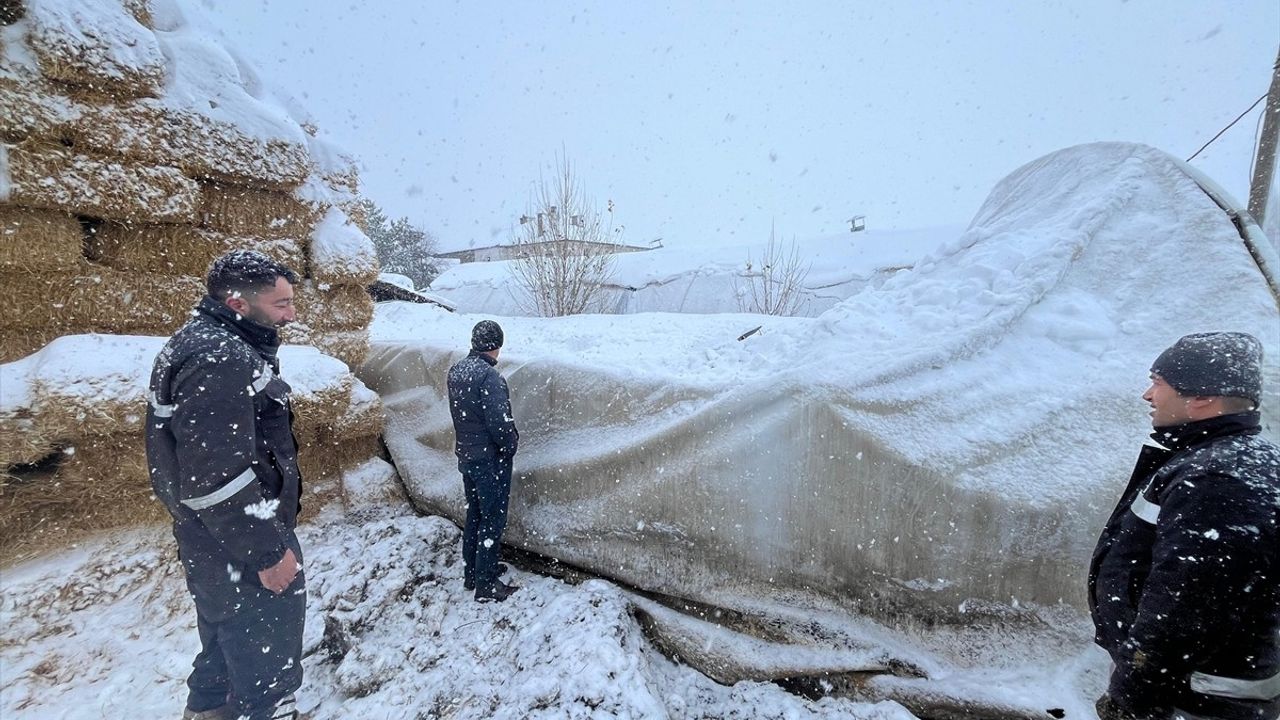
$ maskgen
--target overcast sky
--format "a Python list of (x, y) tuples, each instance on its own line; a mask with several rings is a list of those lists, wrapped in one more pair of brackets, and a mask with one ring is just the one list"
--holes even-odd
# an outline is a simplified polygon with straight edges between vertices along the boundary
[[(1280, 41), (1280, 2), (1270, 1), (1071, 0), (1067, 2), (833, 2), (675, 3), (390, 2), (337, 4), (305, 0), (205, 1), (206, 14), (271, 83), (301, 101), (331, 138), (361, 160), (364, 191), (393, 216), (406, 215), (454, 248), (503, 242), (526, 207), (534, 180), (549, 171), (562, 147), (599, 206), (611, 199), (626, 240), (639, 245), (661, 236), (667, 246), (763, 239), (773, 222), (784, 237), (825, 235), (847, 230), (847, 218), (861, 213), (873, 229), (967, 224), (995, 183), (1017, 167), (1053, 150), (1084, 142), (1118, 140), (1145, 142), (1185, 159), (1267, 90)], [(1261, 105), (1193, 162), (1244, 202)]]

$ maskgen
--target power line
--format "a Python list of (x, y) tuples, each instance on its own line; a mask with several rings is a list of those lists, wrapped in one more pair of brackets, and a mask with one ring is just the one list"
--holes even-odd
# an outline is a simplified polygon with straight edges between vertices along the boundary
[(1201, 153), (1205, 149), (1250, 112), (1263, 100), (1267, 97), (1267, 93), (1264, 93), (1245, 111), (1220, 131), (1191, 156), (1187, 160), (1188, 163)]

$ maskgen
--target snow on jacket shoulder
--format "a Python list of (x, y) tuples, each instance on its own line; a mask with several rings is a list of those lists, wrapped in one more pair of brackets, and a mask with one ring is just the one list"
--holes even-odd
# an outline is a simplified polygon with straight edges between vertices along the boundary
[(507, 383), (494, 367), (497, 362), (482, 354), (473, 352), (450, 368), (448, 379), (448, 393), (456, 437), (455, 451), (460, 461), (473, 461), (501, 457), (509, 459), (514, 456), (518, 448), (519, 434), (512, 414)]

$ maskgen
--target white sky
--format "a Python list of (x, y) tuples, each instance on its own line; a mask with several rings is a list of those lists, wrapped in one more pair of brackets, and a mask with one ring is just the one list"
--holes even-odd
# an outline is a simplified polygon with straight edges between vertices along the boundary
[[(765, 238), (773, 221), (783, 237), (839, 233), (853, 214), (865, 214), (872, 229), (967, 223), (995, 183), (1020, 165), (1061, 147), (1099, 140), (1143, 141), (1185, 159), (1267, 90), (1280, 38), (1280, 3), (1269, 1), (1072, 0), (1068, 2), (871, 2), (732, 3), (317, 3), (312, 0), (204, 1), (208, 16), (273, 85), (298, 98), (331, 138), (361, 159), (365, 192), (394, 216), (407, 215), (452, 248), (503, 242), (526, 205), (533, 182), (563, 148), (600, 206), (612, 198), (627, 241), (640, 245), (660, 236), (670, 246)], [(1244, 202), (1260, 106), (1194, 161)]]

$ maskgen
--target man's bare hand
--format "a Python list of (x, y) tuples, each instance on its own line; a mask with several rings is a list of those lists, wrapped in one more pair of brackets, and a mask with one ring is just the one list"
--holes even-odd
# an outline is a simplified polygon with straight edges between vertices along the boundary
[(282, 593), (294, 580), (299, 570), (299, 566), (296, 557), (291, 549), (287, 549), (284, 555), (278, 563), (271, 567), (258, 572), (259, 579), (263, 587), (278, 595)]

